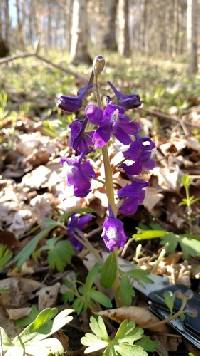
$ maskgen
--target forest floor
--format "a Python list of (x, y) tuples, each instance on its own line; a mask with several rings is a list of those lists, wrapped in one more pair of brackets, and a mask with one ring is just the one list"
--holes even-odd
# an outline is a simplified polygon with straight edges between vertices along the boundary
[[(66, 297), (66, 279), (85, 281), (87, 269), (91, 269), (92, 263), (88, 258), (88, 248), (64, 258), (55, 244), (55, 238), (67, 241), (67, 230), (63, 228), (72, 212), (91, 212), (95, 217), (85, 231), (85, 235), (99, 253), (106, 250), (101, 240), (101, 226), (106, 210), (106, 194), (101, 182), (95, 184), (93, 193), (89, 194), (87, 198), (76, 198), (65, 185), (65, 178), (60, 165), (60, 157), (72, 153), (67, 143), (69, 132), (69, 125), (74, 115), (65, 115), (56, 108), (56, 98), (59, 94), (74, 95), (82, 84), (81, 79), (64, 73), (33, 58), (28, 58), (1, 65), (0, 77), (0, 228), (0, 325), (12, 337), (35, 318), (39, 311), (47, 307), (74, 308), (73, 301)], [(108, 89), (105, 83), (110, 80), (123, 91), (135, 92), (141, 96), (144, 105), (132, 115), (141, 125), (145, 135), (150, 135), (156, 144), (156, 166), (149, 175), (150, 185), (147, 189), (144, 203), (133, 217), (123, 218), (126, 232), (132, 239), (123, 256), (126, 260), (133, 261), (143, 270), (168, 277), (172, 284), (182, 284), (200, 293), (199, 281), (200, 277), (200, 83), (200, 74), (192, 77), (187, 76), (184, 64), (178, 64), (167, 61), (158, 61), (137, 57), (133, 60), (117, 58), (113, 55), (106, 55), (107, 63), (101, 80), (103, 90)], [(84, 350), (79, 340), (88, 329), (91, 311), (87, 310), (75, 316), (72, 322), (55, 335), (63, 344), (67, 355), (82, 355)], [(163, 334), (145, 328), (145, 333), (159, 342), (155, 355), (198, 355), (198, 351), (171, 329)], [(49, 58), (54, 62), (83, 75), (89, 77), (89, 69), (85, 66), (74, 67), (65, 62), (61, 56), (49, 54)], [(124, 186), (129, 179), (114, 168), (114, 189)], [(147, 302), (136, 293), (133, 304), (146, 310)], [(96, 170), (102, 171), (102, 159), (99, 151), (94, 157)], [(119, 163), (119, 153), (110, 148), (111, 165)], [(116, 329), (116, 324), (105, 322), (112, 334)]]

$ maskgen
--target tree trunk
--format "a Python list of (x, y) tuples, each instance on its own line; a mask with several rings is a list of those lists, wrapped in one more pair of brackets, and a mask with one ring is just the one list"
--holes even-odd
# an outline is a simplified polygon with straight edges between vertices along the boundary
[(117, 12), (118, 0), (110, 0), (108, 14), (108, 21), (107, 32), (104, 37), (103, 41), (105, 48), (109, 50), (115, 51), (117, 50), (116, 27), (116, 20)]
[(19, 38), (19, 48), (20, 48), (24, 49), (24, 45), (23, 30), (22, 15), (21, 17), (22, 13), (20, 3), (20, 1), (18, 0), (16, 0), (17, 17), (18, 34)]
[(73, 7), (72, 21), (71, 40), (71, 46), (70, 51), (72, 63), (76, 65), (80, 63), (91, 64), (92, 60), (88, 53), (88, 31), (87, 8), (87, 0), (74, 0)]
[(130, 47), (129, 28), (129, 0), (119, 0), (119, 27), (118, 50), (121, 55), (128, 57), (130, 54)]
[(9, 42), (9, 39), (10, 25), (9, 7), (9, 0), (4, 0), (5, 2), (4, 14), (5, 22), (5, 39), (8, 45)]
[(187, 42), (188, 62), (188, 71), (191, 73), (196, 73), (198, 68), (197, 61), (197, 0), (187, 0)]

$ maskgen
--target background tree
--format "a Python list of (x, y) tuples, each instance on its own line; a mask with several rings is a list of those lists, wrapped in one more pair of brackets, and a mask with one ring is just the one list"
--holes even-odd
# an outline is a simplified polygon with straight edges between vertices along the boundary
[(196, 73), (197, 71), (197, 15), (198, 17), (197, 8), (197, 0), (187, 0), (187, 41), (188, 61), (188, 69), (190, 73)]
[(73, 0), (72, 22), (71, 37), (71, 45), (70, 52), (72, 61), (74, 64), (83, 63), (90, 64), (91, 62), (91, 57), (89, 56), (88, 49), (88, 30), (87, 7), (87, 0)]
[(119, 0), (118, 7), (119, 20), (118, 23), (119, 28), (118, 35), (118, 51), (121, 55), (125, 56), (129, 56), (130, 54), (130, 45), (129, 26), (129, 0)]

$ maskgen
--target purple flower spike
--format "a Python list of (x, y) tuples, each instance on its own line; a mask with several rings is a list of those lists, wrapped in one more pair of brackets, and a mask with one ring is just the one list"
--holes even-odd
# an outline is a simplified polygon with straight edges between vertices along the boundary
[(93, 132), (89, 132), (87, 133), (85, 132), (85, 128), (87, 123), (87, 119), (83, 120), (77, 120), (73, 121), (69, 126), (71, 128), (71, 132), (70, 145), (76, 152), (77, 155), (83, 154), (85, 155), (92, 151), (92, 144), (93, 146), (92, 136)]
[(101, 235), (106, 246), (109, 251), (112, 251), (117, 248), (123, 248), (128, 238), (125, 233), (124, 230), (123, 224), (120, 220), (115, 217), (111, 209), (109, 209), (109, 214), (106, 218), (103, 224), (103, 230), (102, 235)]
[(82, 231), (88, 223), (92, 220), (93, 216), (90, 214), (86, 214), (81, 216), (78, 214), (72, 214), (68, 221), (67, 230), (70, 240), (72, 244), (77, 250), (81, 250), (83, 246), (76, 238), (76, 230), (78, 230)]
[(99, 115), (97, 115), (97, 109), (93, 110), (92, 117), (91, 121), (99, 126), (96, 130), (93, 135), (93, 140), (95, 148), (102, 148), (109, 140), (112, 134), (122, 143), (127, 145), (131, 144), (132, 140), (130, 136), (135, 135), (139, 132), (140, 128), (139, 124), (130, 120), (130, 118), (124, 114), (124, 108), (123, 108), (113, 103), (109, 100), (103, 112), (103, 119), (101, 114), (101, 120)]
[(100, 125), (102, 123), (103, 117), (103, 110), (99, 107), (93, 104), (94, 103), (89, 103), (86, 108), (85, 111), (86, 116), (90, 122), (96, 125)]
[(132, 93), (134, 94), (125, 94), (121, 92), (109, 81), (108, 82), (109, 86), (110, 85), (118, 100), (119, 105), (125, 108), (126, 109), (130, 109), (139, 107), (141, 104), (140, 98), (139, 95)]
[(124, 157), (127, 159), (132, 161), (131, 165), (127, 163), (122, 164), (122, 167), (125, 171), (127, 175), (136, 175), (141, 173), (143, 168), (144, 169), (149, 170), (154, 168), (155, 166), (155, 162), (153, 158), (152, 160), (152, 151), (155, 147), (155, 145), (153, 141), (152, 141), (148, 138), (143, 138), (139, 137), (131, 144), (128, 150), (123, 153)]
[(96, 177), (96, 175), (90, 162), (85, 160), (83, 162), (83, 160), (82, 156), (77, 156), (73, 158), (65, 158), (61, 159), (61, 163), (66, 169), (66, 181), (67, 185), (70, 185), (74, 187), (74, 195), (77, 197), (85, 197), (89, 193), (91, 186), (91, 179)]
[(66, 96), (62, 95), (58, 98), (57, 105), (60, 109), (64, 110), (63, 111), (72, 113), (80, 110), (82, 105), (82, 102), (85, 97), (92, 86), (91, 84), (88, 84), (82, 88), (78, 91), (77, 96)]
[(143, 201), (145, 197), (145, 191), (144, 189), (148, 184), (149, 183), (142, 180), (136, 179), (138, 180), (134, 180), (131, 184), (127, 185), (123, 188), (118, 191), (118, 197), (123, 200), (123, 202), (119, 210), (123, 215), (130, 215), (134, 214), (137, 210), (139, 205), (142, 204)]

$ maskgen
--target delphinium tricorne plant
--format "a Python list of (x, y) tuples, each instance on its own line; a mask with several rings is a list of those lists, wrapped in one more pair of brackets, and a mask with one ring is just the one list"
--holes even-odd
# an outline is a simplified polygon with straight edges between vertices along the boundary
[[(107, 214), (103, 223), (101, 236), (108, 250), (117, 254), (120, 249), (124, 247), (128, 239), (122, 221), (118, 218), (118, 214), (123, 215), (133, 215), (143, 201), (145, 196), (145, 188), (149, 183), (138, 177), (143, 170), (149, 170), (153, 168), (155, 163), (152, 157), (152, 152), (155, 146), (150, 138), (142, 136), (140, 125), (128, 116), (128, 111), (138, 108), (141, 104), (140, 97), (134, 93), (130, 94), (126, 94), (119, 91), (110, 81), (108, 83), (115, 95), (115, 99), (111, 100), (109, 96), (106, 97), (106, 103), (103, 107), (102, 100), (102, 96), (100, 92), (99, 77), (105, 65), (105, 59), (101, 56), (97, 56), (94, 61), (91, 77), (87, 85), (79, 90), (77, 96), (59, 96), (58, 105), (63, 111), (73, 113), (80, 113), (70, 125), (71, 132), (70, 137), (70, 145), (74, 151), (73, 157), (63, 157), (61, 163), (65, 166), (66, 172), (66, 184), (74, 187), (74, 195), (77, 197), (86, 197), (91, 189), (91, 180), (97, 178), (97, 174), (93, 168), (91, 159), (87, 159), (89, 154), (97, 149), (102, 149), (102, 154), (105, 173), (105, 185), (108, 202)], [(130, 183), (118, 190), (118, 200), (115, 199), (113, 185), (113, 177), (112, 170), (108, 153), (108, 146), (112, 143), (113, 139), (117, 139), (122, 145), (122, 149), (124, 158), (119, 168), (124, 171), (129, 178)], [(81, 230), (87, 222), (91, 221), (91, 214), (87, 214), (80, 216), (74, 213), (69, 220), (68, 225), (68, 234), (72, 243), (76, 248), (81, 249), (81, 242), (76, 240), (76, 233), (77, 229)], [(92, 102), (88, 103), (85, 108), (82, 107), (86, 97), (92, 90), (95, 92), (96, 103)]]

